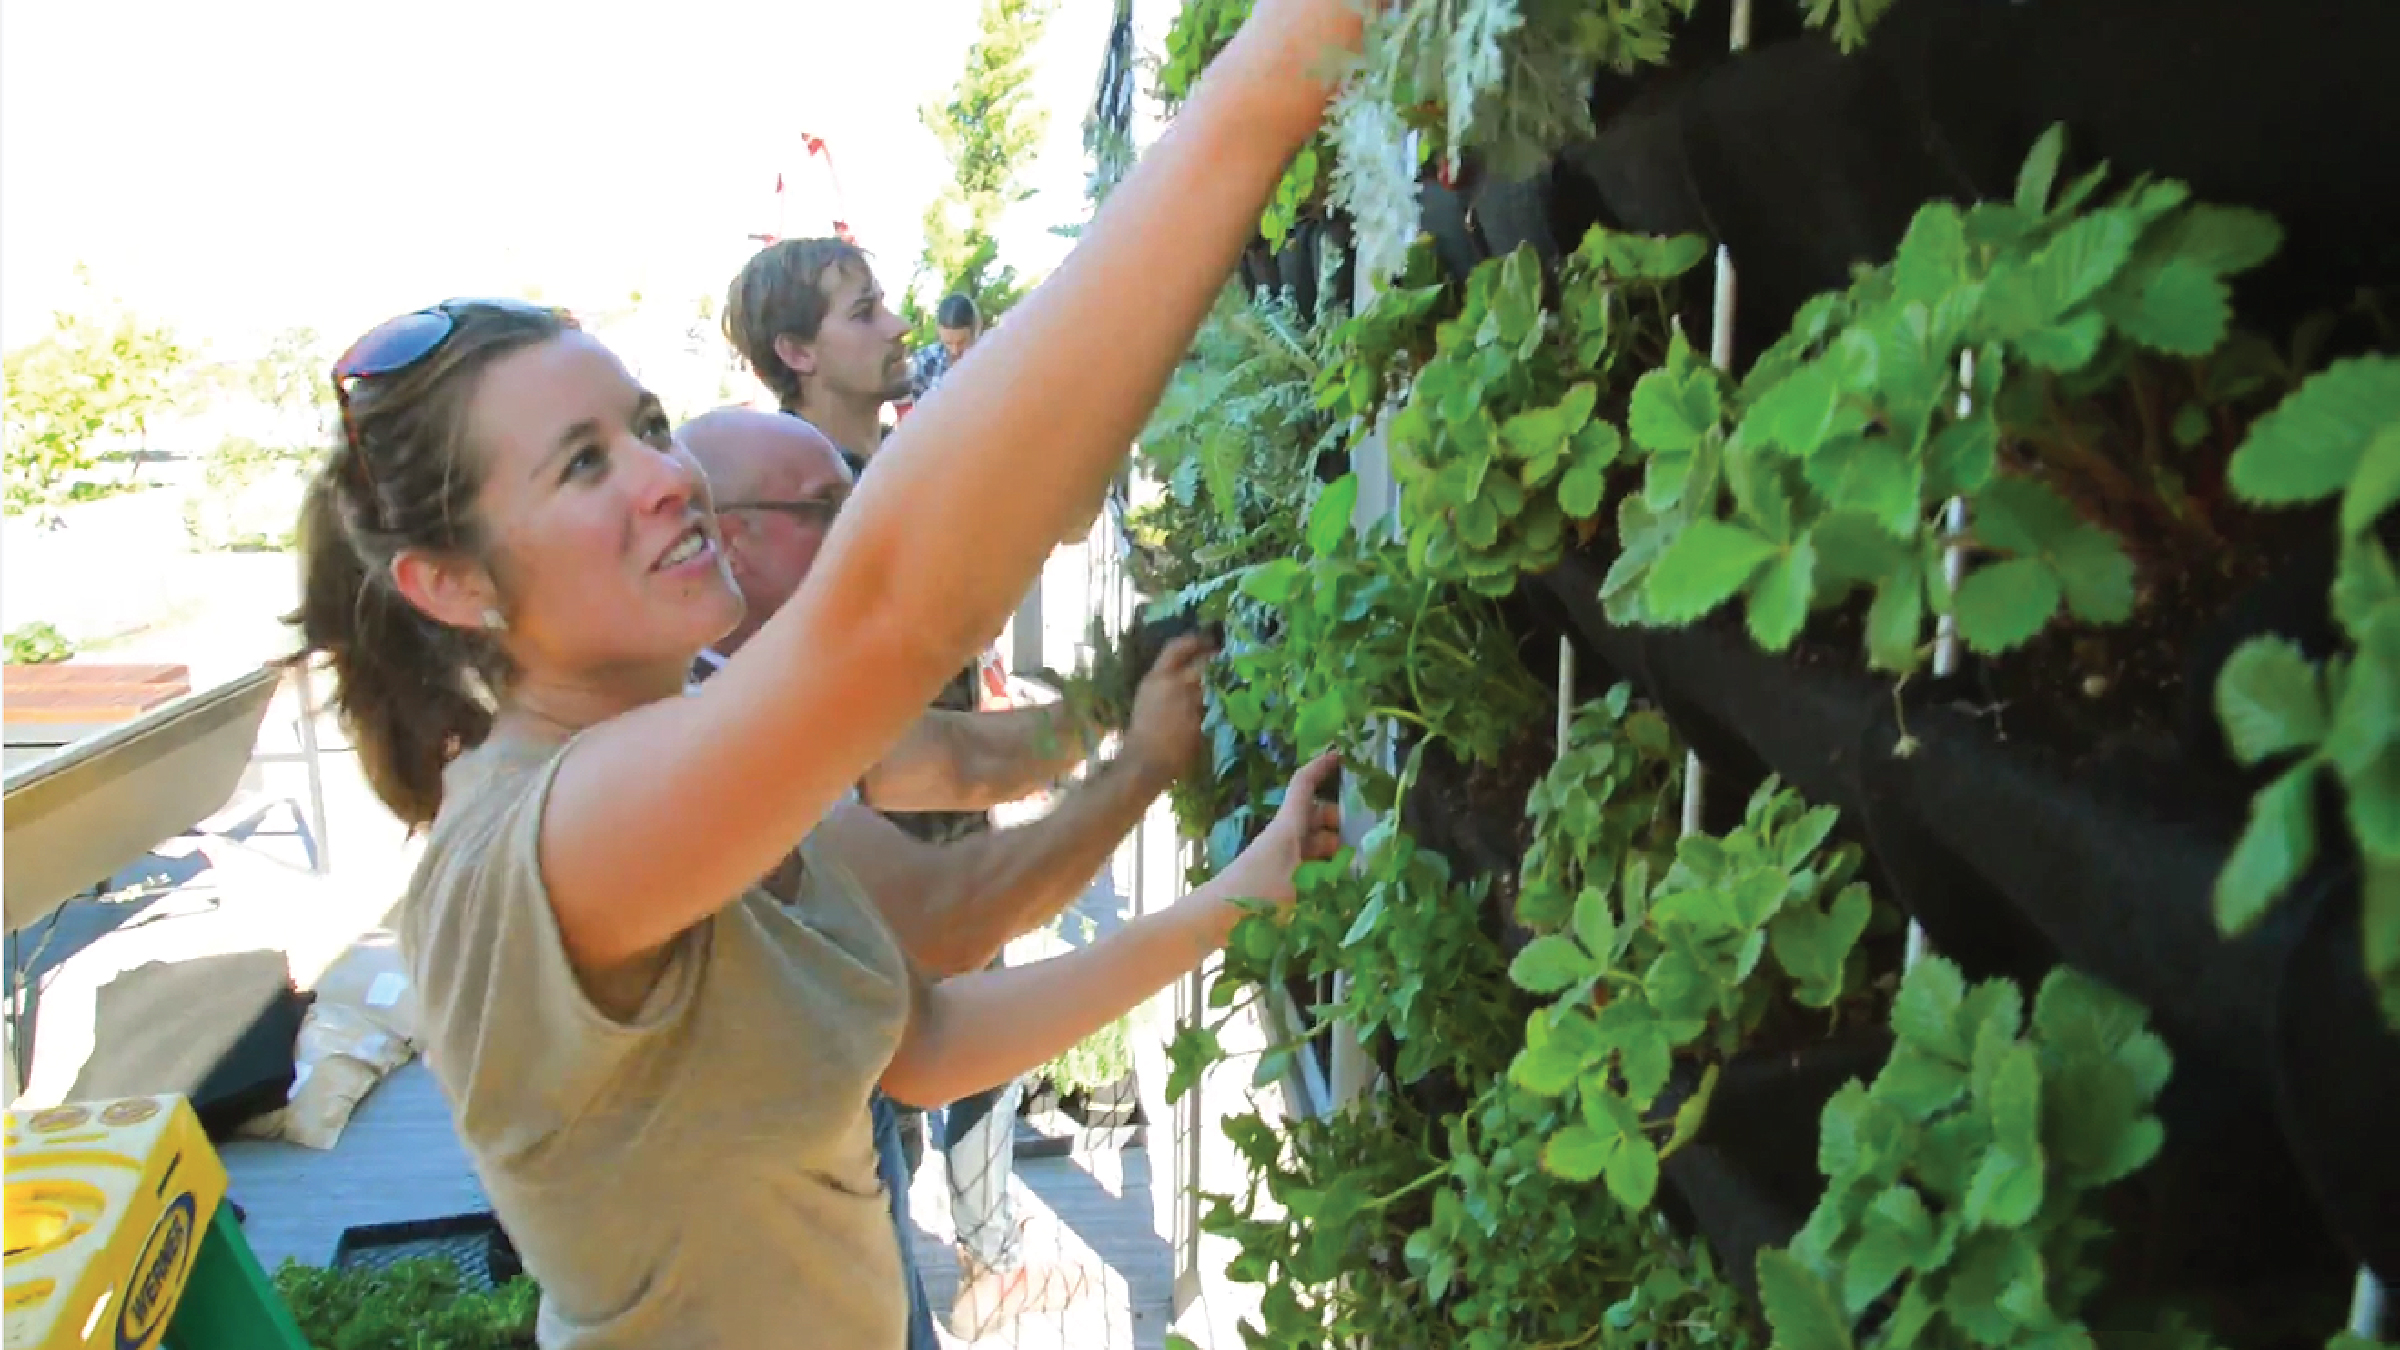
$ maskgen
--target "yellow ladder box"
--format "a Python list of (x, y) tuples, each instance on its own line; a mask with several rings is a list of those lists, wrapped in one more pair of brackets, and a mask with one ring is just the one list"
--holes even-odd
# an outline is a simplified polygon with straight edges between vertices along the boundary
[(166, 1329), (228, 1182), (226, 1172), (188, 1103), (181, 1096), (157, 1096), (6, 1112), (5, 1177), (5, 1350), (155, 1350)]

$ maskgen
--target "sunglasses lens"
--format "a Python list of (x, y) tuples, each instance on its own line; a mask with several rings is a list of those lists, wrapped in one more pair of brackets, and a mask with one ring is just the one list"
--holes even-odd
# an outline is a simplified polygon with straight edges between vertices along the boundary
[(451, 332), (452, 321), (448, 314), (438, 311), (419, 311), (386, 321), (358, 339), (333, 367), (335, 380), (369, 378), (399, 371), (426, 357)]

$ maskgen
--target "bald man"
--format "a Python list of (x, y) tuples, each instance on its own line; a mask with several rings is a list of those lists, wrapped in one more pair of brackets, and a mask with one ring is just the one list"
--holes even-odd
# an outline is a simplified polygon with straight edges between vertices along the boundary
[[(826, 820), (825, 833), (872, 894), (916, 897), (908, 910), (887, 910), (893, 928), (916, 961), (934, 974), (959, 974), (990, 963), (1008, 939), (1047, 922), (1081, 894), (1151, 803), (1202, 751), (1199, 669), (1207, 653), (1196, 640), (1168, 649), (1137, 691), (1122, 754), (1063, 794), (1056, 807), (1038, 823), (997, 831), (922, 841), (886, 820), (878, 812), (977, 811), (1043, 788), (1080, 761), (1097, 736), (1060, 705), (1003, 712), (929, 711), (860, 785), (865, 808), (845, 805)], [(701, 665), (711, 668), (733, 653), (801, 586), (852, 484), (850, 468), (823, 433), (793, 415), (728, 408), (701, 416), (681, 428), (680, 439), (708, 474), (723, 540), (748, 610), (738, 626)], [(1088, 1273), (1045, 1268), (1025, 1259), (1007, 1195), (1012, 1170), (1016, 1085), (951, 1104), (943, 1125), (955, 1225), (965, 1276), (948, 1322), (956, 1335), (973, 1340), (1014, 1315), (1056, 1306), (1079, 1289)], [(879, 1146), (886, 1150), (893, 1205), (905, 1252), (908, 1162), (891, 1168), (889, 1149), (900, 1146), (898, 1122), (878, 1103)]]
[[(823, 432), (796, 416), (731, 407), (705, 414), (684, 425), (680, 434), (709, 476), (734, 574), (748, 604), (740, 624), (701, 663), (711, 669), (743, 644), (798, 589), (854, 480), (844, 458)], [(1064, 703), (989, 713), (932, 708), (860, 785), (865, 801), (879, 810), (896, 813), (977, 812), (1042, 791), (1088, 757), (1102, 729), (1085, 725)]]

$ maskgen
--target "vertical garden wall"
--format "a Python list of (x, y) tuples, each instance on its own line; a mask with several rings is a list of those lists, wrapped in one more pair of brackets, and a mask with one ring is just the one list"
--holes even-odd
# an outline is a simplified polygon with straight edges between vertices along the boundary
[[(1381, 10), (1324, 135), (1298, 159), (1143, 443), (1164, 497), (1134, 517), (1136, 577), (1160, 621), (1222, 627), (1209, 711), (1215, 772), (1176, 801), (1209, 866), (1233, 855), (1298, 761), (1335, 745), (1375, 823), (1341, 859), (1309, 868), (1292, 915), (1244, 922), (1211, 1001), (1289, 996), (1312, 1020), (1259, 1067), (1264, 1078), (1353, 1036), (1376, 1070), (1373, 1094), (1323, 1115), (1229, 1124), (1253, 1176), (1210, 1214), (1264, 1294), (1255, 1342), (1283, 1346), (2324, 1346), (2400, 1268), (2400, 598), (2387, 517), (2400, 494), (2400, 355), (2385, 304), (2400, 236), (2400, 96), (2380, 69), (2400, 46), (2400, 10), (2375, 0), (2261, 6), (2254, 0), (1759, 0), (1756, 14), (1688, 0), (1402, 0)], [(1240, 22), (1242, 0), (1188, 0), (1160, 76), (1176, 96)], [(1399, 488), (1390, 518), (1354, 529), (1366, 446)], [(1177, 1089), (1217, 1054), (1205, 1025), (1176, 1044)]]

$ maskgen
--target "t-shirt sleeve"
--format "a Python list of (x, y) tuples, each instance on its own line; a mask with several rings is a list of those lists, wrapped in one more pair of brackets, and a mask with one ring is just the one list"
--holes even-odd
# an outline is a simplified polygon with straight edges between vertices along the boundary
[(454, 1098), (463, 1135), (502, 1156), (530, 1155), (565, 1126), (602, 1104), (638, 1059), (675, 1034), (687, 1011), (707, 950), (707, 923), (683, 934), (633, 1016), (615, 1018), (593, 1002), (565, 953), (540, 867), (541, 822), (563, 750), (539, 765), (490, 783), (446, 834), (438, 825), (411, 891), (405, 929), (411, 970), (425, 1001), (427, 1056)]

